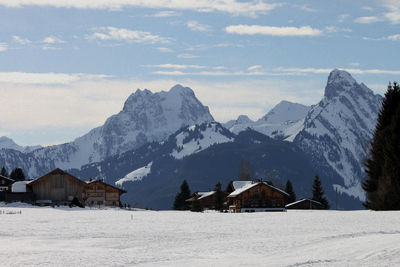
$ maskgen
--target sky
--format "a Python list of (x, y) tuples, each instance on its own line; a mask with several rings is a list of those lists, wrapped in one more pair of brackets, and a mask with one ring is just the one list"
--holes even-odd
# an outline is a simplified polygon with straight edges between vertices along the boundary
[(0, 135), (8, 136), (21, 145), (51, 145), (70, 141), (103, 124), (108, 117), (119, 112), (128, 96), (139, 88), (154, 91), (167, 91), (177, 83), (192, 88), (201, 102), (209, 107), (216, 121), (225, 122), (244, 113), (254, 120), (261, 117), (282, 100), (286, 100), (309, 105), (316, 104), (323, 96), (325, 84), (330, 71), (335, 68), (345, 69), (377, 93), (384, 94), (389, 81), (400, 80), (400, 0), (271, 1), (202, 0), (0, 0)]

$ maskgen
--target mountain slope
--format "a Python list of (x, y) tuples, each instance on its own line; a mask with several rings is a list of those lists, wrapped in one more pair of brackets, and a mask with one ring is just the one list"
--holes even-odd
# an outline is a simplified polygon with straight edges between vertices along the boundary
[(34, 150), (41, 148), (41, 146), (21, 146), (17, 144), (11, 139), (5, 136), (1, 136), (3, 137), (0, 137), (0, 150), (3, 149), (11, 149), (19, 151), (19, 152), (28, 153)]
[(296, 135), (300, 129), (304, 121), (304, 119), (310, 109), (310, 107), (301, 104), (288, 102), (289, 101), (282, 101), (272, 109), (263, 117), (256, 121), (252, 121), (242, 114), (236, 121), (230, 121), (223, 125), (236, 134), (249, 128), (257, 131), (273, 138), (282, 140)]
[(325, 90), (325, 96), (317, 105), (313, 106), (304, 121), (303, 128), (294, 139), (295, 143), (311, 156), (315, 167), (321, 169), (325, 169), (325, 173), (332, 178), (337, 173), (341, 179), (336, 181), (334, 185), (341, 192), (362, 200), (364, 199), (364, 194), (360, 186), (361, 181), (364, 179), (363, 162), (368, 153), (369, 143), (373, 135), (379, 110), (381, 106), (382, 97), (375, 94), (363, 84), (358, 84), (355, 80), (349, 73), (335, 69), (330, 73)]
[[(69, 143), (39, 149), (24, 155), (24, 169), (30, 177), (35, 177), (47, 172), (52, 168), (56, 166), (63, 169), (78, 168), (85, 164), (100, 161), (110, 156), (116, 155), (139, 147), (148, 142), (163, 140), (183, 126), (212, 121), (214, 120), (209, 111), (208, 107), (203, 106), (190, 88), (176, 85), (167, 92), (152, 93), (148, 90), (138, 90), (127, 99), (121, 112), (108, 118), (103, 126), (97, 127), (84, 136), (80, 137)], [(22, 166), (15, 166), (16, 163), (21, 164), (21, 158), (15, 158), (20, 154), (10, 153), (6, 150), (1, 153), (0, 161), (9, 169)]]

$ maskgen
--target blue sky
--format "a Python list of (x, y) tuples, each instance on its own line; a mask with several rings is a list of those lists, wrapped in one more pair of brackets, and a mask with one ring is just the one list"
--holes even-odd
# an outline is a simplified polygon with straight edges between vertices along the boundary
[(215, 119), (223, 122), (245, 113), (256, 120), (283, 99), (310, 105), (317, 103), (323, 96), (323, 91), (329, 71), (334, 68), (347, 69), (359, 82), (363, 82), (377, 93), (383, 93), (388, 81), (399, 80), (400, 74), (400, 0), (331, 1), (300, 1), (174, 0), (95, 0), (87, 1), (65, 0), (0, 0), (0, 113), (0, 135), (7, 135), (22, 145), (53, 144), (69, 141), (93, 128), (102, 124), (107, 117), (119, 111), (127, 97), (138, 88), (147, 88), (153, 91), (167, 90), (177, 83), (191, 87), (202, 102), (209, 107)]

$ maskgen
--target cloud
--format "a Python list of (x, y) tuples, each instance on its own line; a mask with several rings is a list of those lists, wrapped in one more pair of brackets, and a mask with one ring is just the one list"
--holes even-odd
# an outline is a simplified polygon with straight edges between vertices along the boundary
[(395, 35), (390, 35), (385, 37), (375, 38), (367, 37), (363, 37), (364, 40), (369, 40), (382, 41), (386, 40), (393, 41), (399, 41), (400, 39), (400, 34), (393, 34)]
[(8, 50), (8, 44), (4, 43), (1, 43), (0, 41), (0, 52), (4, 52), (4, 51)]
[(211, 31), (211, 27), (209, 25), (198, 23), (200, 22), (194, 21), (188, 21), (186, 24), (186, 25), (190, 30), (195, 31), (206, 32)]
[(371, 7), (369, 6), (364, 6), (362, 7), (361, 8), (361, 9), (372, 12), (373, 11), (375, 10)]
[(222, 12), (234, 15), (250, 16), (255, 17), (261, 14), (265, 14), (270, 11), (282, 5), (283, 4), (272, 3), (268, 3), (263, 0), (253, 0), (246, 2), (235, 0), (187, 0), (183, 1), (177, 0), (114, 0), (92, 0), (88, 1), (76, 0), (59, 0), (55, 1), (49, 0), (0, 0), (0, 5), (8, 7), (18, 7), (33, 6), (46, 7), (67, 8), (90, 9), (96, 9), (119, 10), (125, 8), (141, 8), (164, 9), (189, 10), (197, 12)]
[(29, 39), (25, 39), (18, 36), (13, 36), (13, 40), (18, 43), (24, 45), (26, 45), (32, 43)]
[(364, 24), (369, 24), (382, 21), (384, 19), (380, 18), (379, 18), (375, 16), (366, 16), (364, 17), (360, 17), (355, 19), (354, 22)]
[(251, 66), (246, 70), (250, 71), (262, 68), (262, 66), (260, 65), (254, 65), (252, 66)]
[(171, 64), (160, 64), (158, 65), (147, 65), (146, 67), (166, 68), (177, 69), (202, 69), (206, 68), (205, 66), (195, 65), (189, 65)]
[(11, 84), (19, 84), (42, 85), (67, 85), (75, 82), (89, 80), (96, 80), (103, 79), (109, 77), (105, 75), (98, 75), (78, 73), (73, 74), (57, 73), (37, 73), (15, 72), (0, 72), (0, 83), (2, 84), (6, 83)]
[(86, 36), (86, 39), (92, 39), (104, 41), (111, 41), (109, 40), (118, 41), (124, 41), (136, 43), (170, 43), (171, 38), (166, 38), (146, 32), (142, 31), (132, 30), (122, 28), (110, 27), (100, 27), (93, 30), (95, 31), (93, 34)]
[(225, 27), (226, 33), (234, 34), (245, 35), (243, 34), (250, 35), (259, 35), (282, 36), (313, 36), (322, 35), (322, 30), (314, 29), (309, 26), (297, 27), (276, 27), (272, 26), (250, 25), (233, 25)]
[(171, 53), (175, 51), (174, 50), (166, 47), (157, 47), (156, 49), (161, 52), (167, 53)]
[(161, 11), (152, 15), (147, 15), (150, 17), (171, 17), (180, 16), (181, 14), (181, 13), (174, 11)]
[(304, 11), (313, 13), (318, 12), (318, 10), (310, 7), (308, 5), (304, 4), (302, 5), (293, 5), (293, 7)]
[[(274, 71), (282, 72), (286, 72), (290, 75), (303, 74), (311, 73), (316, 74), (328, 74), (334, 69), (332, 68), (290, 68), (278, 67), (280, 68), (275, 68)], [(352, 74), (376, 74), (380, 75), (384, 74), (393, 75), (400, 75), (400, 70), (393, 70), (371, 69), (367, 69), (361, 70), (363, 69), (347, 68), (343, 68), (343, 70), (347, 71)]]
[(348, 14), (340, 14), (338, 17), (338, 22), (342, 23), (343, 22), (351, 15)]
[(400, 1), (396, 0), (383, 0), (384, 5), (388, 10), (389, 11), (384, 14), (385, 19), (389, 20), (392, 24), (400, 24)]
[(199, 56), (191, 54), (179, 54), (178, 53), (177, 58), (188, 59), (199, 58)]
[(326, 25), (325, 30), (330, 33), (343, 32), (351, 32), (353, 31), (349, 28), (344, 28), (332, 26), (327, 26)]
[(65, 43), (66, 42), (57, 37), (53, 36), (47, 36), (49, 37), (45, 37), (42, 41), (42, 43), (49, 44)]

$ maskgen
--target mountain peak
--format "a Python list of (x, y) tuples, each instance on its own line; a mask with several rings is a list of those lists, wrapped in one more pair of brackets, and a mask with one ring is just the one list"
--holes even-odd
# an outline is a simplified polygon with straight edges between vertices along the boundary
[(342, 92), (352, 88), (358, 85), (358, 84), (355, 79), (351, 76), (351, 74), (346, 71), (337, 69), (334, 69), (329, 75), (327, 83), (325, 90), (325, 95), (327, 98), (331, 98), (336, 96), (340, 94)]
[(236, 121), (237, 124), (242, 124), (254, 122), (246, 115), (239, 115)]

